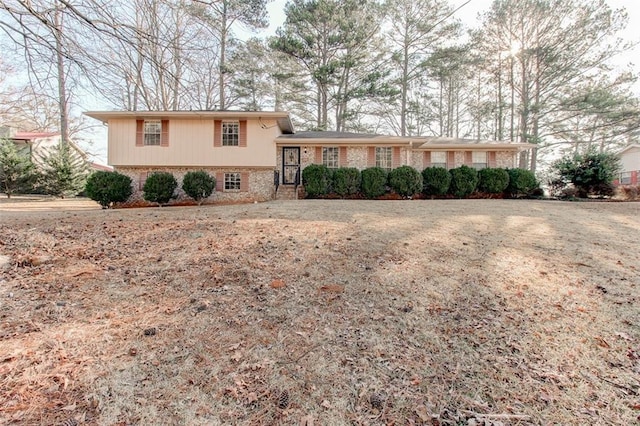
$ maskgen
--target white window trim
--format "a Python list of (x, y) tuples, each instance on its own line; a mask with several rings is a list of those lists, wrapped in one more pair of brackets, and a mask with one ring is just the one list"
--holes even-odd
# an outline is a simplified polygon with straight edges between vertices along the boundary
[[(436, 167), (447, 168), (447, 152), (439, 151), (432, 151), (431, 154), (431, 160), (430, 167)], [(434, 154), (437, 154), (437, 156), (441, 156), (441, 158), (435, 158), (434, 160)]]
[[(144, 120), (143, 129), (143, 142), (144, 146), (160, 146), (162, 138), (162, 120)], [(151, 132), (152, 125), (154, 130), (155, 131)], [(149, 140), (153, 138), (152, 142)]]
[(476, 169), (476, 170), (480, 170), (488, 167), (488, 153), (485, 151), (472, 151), (472, 167)]
[[(339, 147), (322, 147), (322, 164), (331, 169), (339, 167)], [(328, 154), (330, 151), (332, 154), (332, 158), (328, 158)]]
[[(222, 121), (221, 130), (222, 134), (221, 135), (221, 142), (222, 146), (240, 146), (240, 125), (239, 121)], [(231, 126), (235, 127), (235, 132), (225, 132), (225, 128), (229, 128)], [(229, 139), (233, 139), (231, 141), (235, 143), (230, 143)]]
[(241, 188), (241, 181), (242, 177), (241, 173), (237, 172), (230, 172), (224, 173), (223, 190), (225, 192), (240, 192)]
[[(376, 166), (389, 171), (392, 170), (393, 160), (393, 149), (390, 147), (375, 147), (375, 162)], [(383, 163), (388, 163), (388, 166), (387, 166)]]

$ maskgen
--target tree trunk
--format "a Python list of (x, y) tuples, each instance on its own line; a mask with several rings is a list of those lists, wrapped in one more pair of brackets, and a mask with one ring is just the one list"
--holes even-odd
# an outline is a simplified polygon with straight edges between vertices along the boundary
[(227, 11), (228, 7), (227, 0), (223, 0), (223, 9), (221, 18), (222, 22), (220, 23), (221, 27), (220, 40), (219, 81), (219, 110), (226, 110), (225, 88), (226, 56), (227, 28)]
[(61, 144), (63, 145), (67, 143), (69, 138), (68, 121), (68, 107), (66, 87), (66, 78), (64, 65), (63, 46), (62, 40), (63, 30), (61, 7), (57, 2), (54, 15), (54, 33), (56, 48), (57, 70), (59, 114), (61, 139)]

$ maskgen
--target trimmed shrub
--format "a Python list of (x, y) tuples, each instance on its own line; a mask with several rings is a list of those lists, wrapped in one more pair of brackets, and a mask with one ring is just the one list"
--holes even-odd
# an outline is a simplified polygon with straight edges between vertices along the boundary
[(126, 201), (132, 195), (132, 189), (131, 185), (132, 181), (130, 177), (117, 172), (97, 171), (90, 175), (85, 186), (85, 194), (91, 199), (99, 203), (104, 208), (109, 208), (113, 203)]
[(360, 191), (361, 181), (361, 172), (356, 168), (338, 168), (333, 173), (333, 191), (342, 197), (355, 194)]
[(478, 172), (473, 168), (464, 165), (457, 168), (452, 169), (449, 171), (451, 175), (451, 181), (449, 189), (449, 193), (450, 193), (459, 198), (467, 197), (476, 190), (478, 179)]
[(409, 197), (422, 191), (423, 187), (423, 179), (421, 173), (412, 167), (404, 165), (394, 169), (390, 172), (388, 178), (390, 187), (398, 194), (404, 197)]
[(478, 185), (478, 189), (483, 192), (493, 194), (502, 193), (507, 187), (509, 183), (509, 174), (505, 169), (499, 168), (486, 168), (480, 170), (478, 173), (479, 180)]
[(585, 197), (589, 195), (602, 196), (611, 196), (614, 192), (614, 188), (612, 184), (620, 167), (620, 160), (614, 153), (598, 153), (594, 151), (590, 151), (583, 154), (574, 155), (565, 157), (557, 161), (552, 165), (552, 169), (559, 175), (559, 180), (567, 186), (571, 183), (578, 191), (578, 196)]
[(200, 171), (190, 171), (186, 173), (183, 179), (182, 188), (185, 193), (200, 205), (204, 199), (208, 198), (213, 193), (216, 183), (216, 179), (201, 169)]
[(423, 192), (427, 195), (446, 195), (449, 188), (451, 180), (451, 175), (446, 168), (440, 167), (429, 167), (424, 169), (422, 173), (423, 179)]
[(177, 181), (171, 173), (165, 172), (154, 172), (148, 176), (143, 188), (143, 196), (146, 201), (158, 203), (160, 205), (168, 203), (174, 196), (174, 192), (178, 185)]
[(384, 169), (377, 167), (372, 167), (363, 170), (361, 173), (362, 185), (362, 191), (366, 198), (375, 198), (383, 195), (386, 193), (387, 173)]
[(509, 176), (509, 182), (505, 191), (507, 195), (518, 198), (521, 197), (525, 197), (533, 195), (539, 188), (539, 184), (535, 177), (534, 173), (529, 170), (516, 168), (512, 169), (506, 169)]
[(312, 197), (310, 198), (326, 195), (331, 191), (331, 182), (332, 174), (330, 169), (323, 165), (317, 164), (311, 164), (302, 170), (302, 179), (307, 197)]

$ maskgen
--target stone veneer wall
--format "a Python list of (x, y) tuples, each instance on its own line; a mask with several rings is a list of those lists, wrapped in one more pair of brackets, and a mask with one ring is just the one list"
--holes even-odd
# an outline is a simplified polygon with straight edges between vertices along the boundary
[(215, 190), (211, 196), (203, 201), (203, 205), (218, 202), (247, 202), (272, 200), (275, 196), (275, 188), (273, 184), (273, 169), (257, 168), (208, 168), (204, 167), (188, 168), (161, 168), (139, 167), (117, 167), (115, 171), (129, 176), (132, 180), (133, 193), (127, 202), (123, 203), (124, 206), (131, 205), (154, 205), (144, 200), (142, 190), (140, 186), (140, 178), (143, 173), (162, 171), (172, 173), (178, 182), (176, 193), (177, 197), (169, 202), (169, 205), (193, 201), (184, 192), (181, 187), (184, 176), (188, 171), (204, 170), (215, 178), (217, 173), (247, 173), (249, 178), (248, 191), (241, 191), (225, 192)]
[(517, 167), (516, 158), (517, 154), (513, 152), (505, 151), (496, 151), (496, 167), (501, 168), (512, 168)]

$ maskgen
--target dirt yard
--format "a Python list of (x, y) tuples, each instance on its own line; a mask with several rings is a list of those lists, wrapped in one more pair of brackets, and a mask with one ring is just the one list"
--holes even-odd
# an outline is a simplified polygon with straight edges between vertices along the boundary
[(407, 201), (293, 201), (243, 205), (104, 210), (85, 202), (49, 205), (1, 200), (0, 211), (0, 343), (0, 423), (27, 425), (495, 425), (628, 425), (640, 422), (640, 203), (577, 203), (495, 200)]

